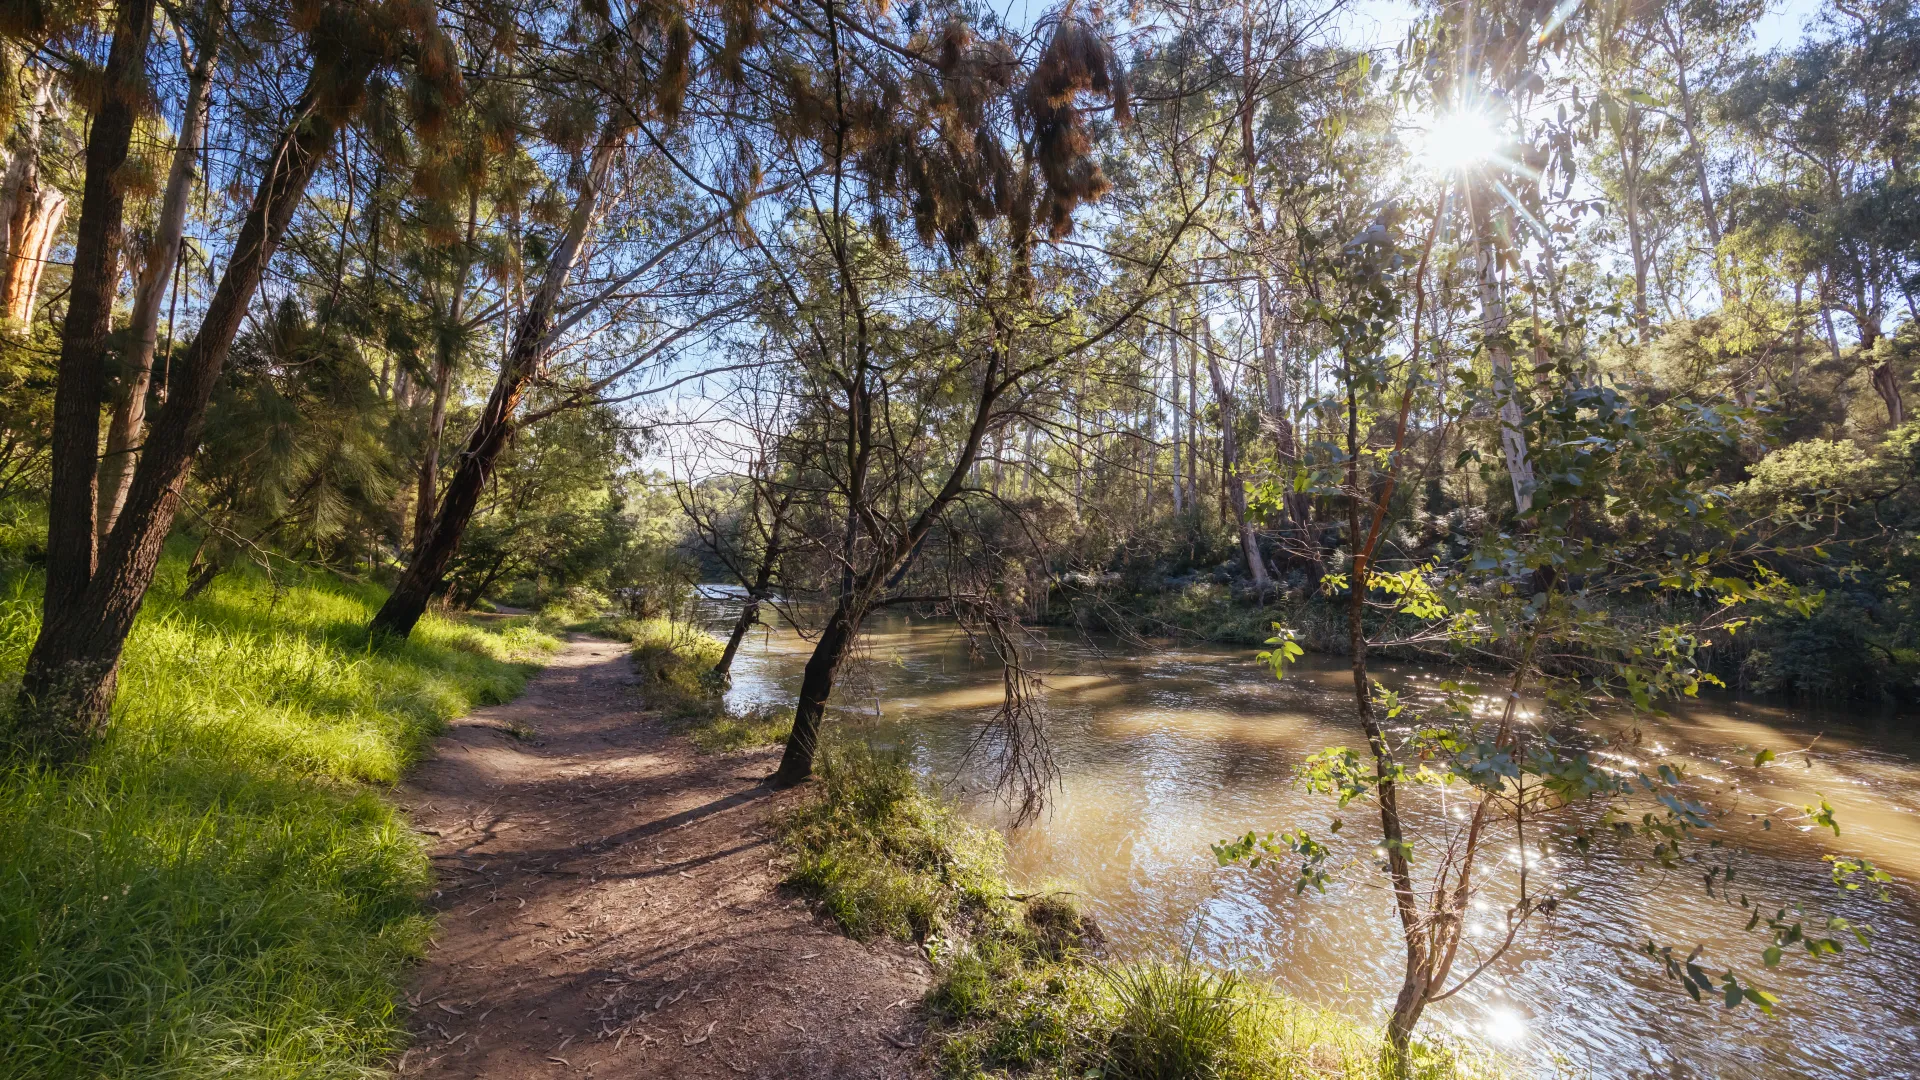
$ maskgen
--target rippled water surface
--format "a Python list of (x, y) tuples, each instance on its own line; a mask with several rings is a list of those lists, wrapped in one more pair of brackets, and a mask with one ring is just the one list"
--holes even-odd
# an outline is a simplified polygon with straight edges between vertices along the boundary
[[(1905, 734), (1913, 720), (1798, 714), (1777, 707), (1727, 701), (1700, 705), (1673, 719), (1640, 720), (1643, 759), (1684, 762), (1730, 806), (1761, 815), (1826, 797), (1839, 812), (1843, 836), (1805, 833), (1778, 821), (1772, 830), (1728, 829), (1727, 842), (1738, 845), (1736, 891), (1774, 900), (1807, 896), (1874, 927), (1874, 947), (1818, 963), (1792, 954), (1762, 980), (1785, 1000), (1776, 1017), (1691, 1002), (1639, 949), (1648, 939), (1705, 948), (1703, 967), (1759, 973), (1759, 941), (1738, 906), (1708, 898), (1695, 874), (1665, 874), (1552, 846), (1534, 870), (1553, 885), (1584, 887), (1552, 925), (1528, 937), (1467, 991), (1430, 1011), (1426, 1022), (1538, 1061), (1601, 1077), (1920, 1077), (1920, 895), (1920, 745)], [(1008, 836), (1014, 871), (1024, 882), (1066, 885), (1083, 895), (1121, 951), (1177, 950), (1191, 943), (1203, 954), (1265, 975), (1301, 997), (1375, 1018), (1396, 989), (1401, 959), (1389, 899), (1363, 860), (1323, 894), (1300, 896), (1267, 873), (1216, 869), (1208, 844), (1245, 831), (1324, 826), (1333, 806), (1292, 782), (1293, 767), (1326, 745), (1356, 745), (1348, 671), (1334, 663), (1309, 664), (1280, 684), (1252, 661), (1252, 651), (1216, 646), (1125, 647), (1056, 639), (1044, 655), (1052, 742), (1063, 780), (1043, 821)], [(859, 663), (843, 684), (834, 721), (907, 749), (926, 770), (966, 795), (984, 787), (965, 752), (1001, 692), (998, 669), (972, 658), (951, 624), (874, 620)], [(741, 704), (790, 699), (810, 646), (787, 631), (755, 633), (736, 663), (732, 699)], [(1820, 857), (1826, 853), (1866, 855), (1901, 879), (1889, 904), (1836, 900)], [(1402, 664), (1379, 666), (1378, 676), (1413, 694), (1454, 673)], [(1732, 766), (1767, 746), (1781, 753), (1813, 742), (1813, 751), (1761, 772)], [(1345, 815), (1356, 841), (1372, 842), (1372, 817), (1354, 808)], [(1488, 941), (1497, 917), (1490, 907), (1469, 940)], [(992, 801), (976, 794), (969, 809), (991, 822)], [(1511, 864), (1519, 849), (1508, 840), (1500, 855)]]

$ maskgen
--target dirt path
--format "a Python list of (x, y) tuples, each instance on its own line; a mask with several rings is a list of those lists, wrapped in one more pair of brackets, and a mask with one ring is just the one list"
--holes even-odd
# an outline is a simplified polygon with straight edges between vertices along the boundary
[(437, 942), (410, 995), (416, 1039), (398, 1069), (403, 1076), (513, 1078), (573, 1075), (608, 1077), (908, 1077), (920, 1075), (916, 1008), (930, 977), (921, 956), (902, 945), (853, 943), (780, 888), (765, 818), (785, 798), (758, 784), (776, 762), (772, 752), (706, 757), (641, 709), (624, 645), (576, 636), (515, 703), (483, 709), (458, 721), (399, 794), (432, 844), (441, 914)]

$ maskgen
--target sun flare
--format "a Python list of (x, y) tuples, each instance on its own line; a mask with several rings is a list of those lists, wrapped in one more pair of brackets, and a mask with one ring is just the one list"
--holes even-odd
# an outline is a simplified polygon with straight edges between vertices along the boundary
[(1435, 117), (1420, 131), (1418, 148), (1421, 161), (1429, 171), (1444, 174), (1456, 172), (1494, 158), (1502, 141), (1502, 134), (1487, 114), (1476, 109), (1457, 109)]

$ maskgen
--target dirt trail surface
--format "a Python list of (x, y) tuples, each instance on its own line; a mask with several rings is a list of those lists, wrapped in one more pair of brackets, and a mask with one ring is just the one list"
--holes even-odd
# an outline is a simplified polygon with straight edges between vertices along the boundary
[(398, 794), (432, 844), (440, 917), (437, 941), (409, 996), (416, 1041), (398, 1065), (402, 1077), (515, 1078), (578, 1075), (605, 1077), (914, 1077), (922, 1074), (917, 1005), (929, 982), (927, 964), (905, 945), (854, 943), (781, 888), (766, 818), (795, 793), (773, 793), (759, 783), (776, 762), (772, 751), (708, 757), (644, 711), (624, 645), (576, 636), (512, 704), (482, 709), (458, 721)]

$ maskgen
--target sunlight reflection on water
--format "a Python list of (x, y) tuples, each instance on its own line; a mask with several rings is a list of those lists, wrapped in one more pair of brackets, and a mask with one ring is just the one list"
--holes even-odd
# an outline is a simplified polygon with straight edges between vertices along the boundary
[[(1874, 926), (1874, 948), (1821, 963), (1792, 956), (1762, 980), (1786, 1000), (1778, 1019), (1691, 1002), (1639, 949), (1651, 934), (1684, 950), (1702, 942), (1713, 975), (1732, 965), (1758, 975), (1760, 940), (1742, 933), (1744, 910), (1705, 896), (1696, 875), (1650, 872), (1603, 851), (1589, 857), (1529, 837), (1528, 872), (1586, 890), (1468, 991), (1430, 1011), (1431, 1027), (1603, 1077), (1920, 1077), (1920, 901), (1905, 883), (1920, 879), (1920, 773), (1914, 740), (1749, 702), (1705, 704), (1675, 719), (1641, 719), (1642, 745), (1610, 764), (1624, 768), (1672, 757), (1715, 779), (1718, 799), (1760, 814), (1827, 796), (1844, 822), (1841, 839), (1780, 828), (1726, 834), (1747, 845), (1738, 862), (1741, 886), (1757, 898), (1832, 897), (1820, 853), (1865, 854), (1903, 879), (1890, 906), (1835, 901), (1828, 908)], [(1083, 895), (1121, 951), (1185, 949), (1267, 976), (1301, 997), (1376, 1019), (1395, 988), (1401, 961), (1387, 899), (1370, 869), (1372, 844), (1360, 806), (1346, 813), (1360, 858), (1319, 897), (1263, 873), (1216, 869), (1208, 844), (1248, 831), (1324, 825), (1334, 808), (1291, 782), (1294, 765), (1326, 745), (1353, 744), (1350, 679), (1343, 665), (1310, 663), (1283, 684), (1266, 677), (1247, 651), (1217, 646), (1172, 646), (1150, 655), (1062, 640), (1047, 651), (1050, 732), (1063, 780), (1043, 821), (1009, 836), (1010, 863), (1025, 883), (1060, 883)], [(905, 747), (929, 774), (959, 792), (980, 820), (995, 819), (985, 780), (964, 758), (976, 725), (997, 700), (999, 674), (971, 656), (948, 625), (876, 620), (861, 662), (839, 688), (850, 713), (839, 721), (877, 741)], [(790, 696), (810, 646), (789, 632), (756, 632), (737, 662), (730, 698), (740, 704)], [(1805, 746), (1819, 733), (1817, 752), (1736, 782), (1722, 775), (1764, 745), (1781, 752)], [(1508, 894), (1492, 890), (1471, 915), (1469, 942), (1500, 940)], [(1437, 695), (1438, 671), (1397, 663), (1378, 672), (1410, 697)], [(1510, 838), (1502, 852), (1511, 867), (1523, 854)]]

